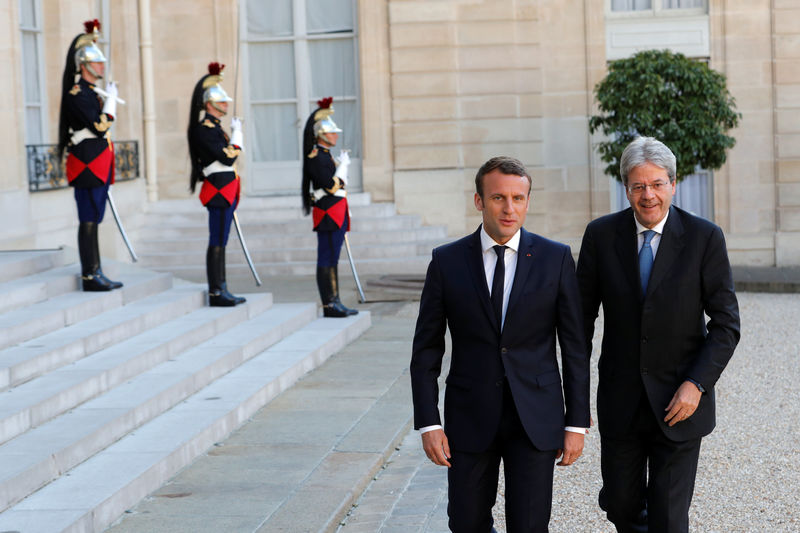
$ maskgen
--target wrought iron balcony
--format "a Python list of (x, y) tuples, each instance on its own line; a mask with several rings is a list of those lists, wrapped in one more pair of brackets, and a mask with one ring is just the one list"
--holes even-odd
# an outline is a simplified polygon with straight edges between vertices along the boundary
[[(43, 144), (41, 145), (26, 145), (28, 170), (29, 191), (34, 192), (66, 188), (68, 185), (64, 170), (64, 159), (59, 159), (56, 144)], [(115, 163), (115, 180), (119, 182), (136, 179), (139, 175), (139, 156), (138, 141), (114, 141)]]

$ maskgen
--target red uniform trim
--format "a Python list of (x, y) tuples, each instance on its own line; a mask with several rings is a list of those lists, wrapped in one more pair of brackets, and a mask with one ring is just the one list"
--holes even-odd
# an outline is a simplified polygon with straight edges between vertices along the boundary
[(113, 144), (109, 144), (109, 146), (90, 162), (86, 163), (77, 158), (74, 154), (69, 153), (66, 162), (66, 173), (68, 182), (72, 183), (84, 170), (88, 168), (92, 174), (104, 183), (110, 181), (113, 185), (115, 172), (114, 161)]
[[(341, 200), (331, 206), (326, 210), (324, 210), (316, 206), (313, 207), (312, 213), (314, 228), (317, 228), (324, 218), (328, 216), (340, 229), (344, 223), (348, 208), (346, 199), (342, 198)], [(346, 229), (349, 231), (349, 223)]]

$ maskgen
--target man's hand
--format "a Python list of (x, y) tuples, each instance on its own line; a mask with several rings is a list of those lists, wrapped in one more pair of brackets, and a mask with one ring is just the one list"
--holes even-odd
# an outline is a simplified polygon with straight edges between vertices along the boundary
[(696, 410), (702, 394), (695, 384), (689, 381), (684, 381), (676, 392), (668, 405), (664, 410), (668, 412), (664, 419), (669, 426), (673, 426), (678, 423), (690, 417)]
[(436, 429), (422, 434), (422, 440), (423, 448), (428, 458), (437, 465), (451, 467), (449, 460), (451, 456), (447, 437), (442, 429)]
[(564, 448), (558, 450), (556, 459), (561, 458), (563, 459), (556, 464), (559, 466), (568, 466), (574, 463), (581, 455), (584, 447), (584, 434), (569, 431), (565, 431), (564, 440)]

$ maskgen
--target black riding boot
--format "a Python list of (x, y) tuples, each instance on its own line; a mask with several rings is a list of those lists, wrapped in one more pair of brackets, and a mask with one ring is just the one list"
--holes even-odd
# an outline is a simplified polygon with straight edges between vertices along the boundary
[(94, 222), (84, 222), (79, 224), (78, 233), (78, 247), (82, 270), (81, 274), (82, 290), (86, 292), (98, 292), (109, 291), (117, 287), (103, 275), (100, 266), (100, 262), (99, 249), (97, 243), (97, 224)]
[(94, 226), (95, 227), (93, 239), (94, 245), (95, 254), (97, 258), (98, 269), (97, 270), (97, 276), (103, 280), (110, 285), (112, 289), (117, 289), (122, 287), (123, 283), (117, 281), (113, 281), (107, 278), (102, 271), (100, 264), (99, 242), (98, 237), (98, 227), (96, 223)]
[(208, 246), (206, 262), (209, 291), (209, 306), (230, 307), (245, 302), (245, 298), (235, 296), (228, 292), (225, 279), (225, 251), (224, 247), (218, 246)]
[(357, 314), (358, 310), (349, 309), (343, 305), (339, 299), (337, 267), (321, 267), (317, 266), (317, 282), (323, 306), (323, 317), (344, 317)]

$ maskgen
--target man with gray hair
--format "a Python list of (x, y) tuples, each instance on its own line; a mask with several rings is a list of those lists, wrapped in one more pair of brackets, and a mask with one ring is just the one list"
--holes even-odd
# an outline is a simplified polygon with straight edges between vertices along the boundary
[(597, 399), (603, 483), (599, 503), (619, 532), (688, 532), (688, 513), (693, 492), (702, 436), (708, 435), (715, 426), (715, 385), (732, 355), (740, 337), (739, 313), (724, 237), (720, 227), (670, 204), (676, 190), (676, 158), (667, 146), (652, 137), (639, 137), (626, 146), (619, 167), (631, 208), (599, 218), (586, 226), (577, 269), (589, 358), (597, 313), (603, 305), (604, 319)]

